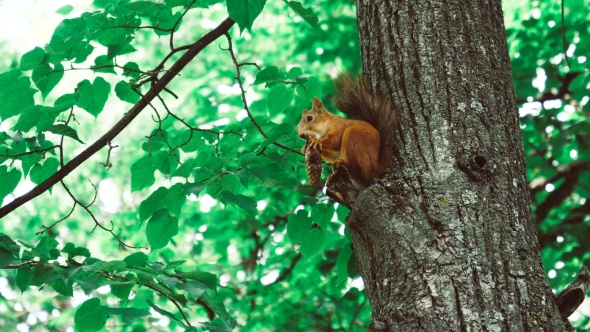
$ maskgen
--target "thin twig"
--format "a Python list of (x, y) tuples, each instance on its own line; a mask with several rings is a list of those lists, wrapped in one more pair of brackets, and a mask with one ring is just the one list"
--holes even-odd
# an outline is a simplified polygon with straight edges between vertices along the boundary
[(265, 133), (260, 126), (254, 119), (249, 109), (241, 77), (240, 67), (235, 56), (233, 49), (233, 44), (230, 36), (226, 31), (225, 35), (228, 41), (228, 50), (230, 54), (236, 69), (236, 76), (235, 78), (240, 88), (243, 105), (251, 122), (265, 139), (269, 137)]
[(36, 232), (35, 235), (39, 235), (43, 234), (54, 227), (55, 226), (59, 223), (65, 220), (71, 216), (74, 211), (77, 204), (75, 201), (74, 203), (71, 210), (67, 215), (51, 224), (50, 226), (46, 226), (42, 225), (43, 230), (41, 231)]
[(240, 62), (239, 67), (247, 65), (251, 65), (254, 66), (260, 71), (262, 70), (260, 66), (257, 64), (253, 62), (244, 62), (246, 63), (241, 63)]
[[(268, 137), (264, 132), (260, 126), (254, 119), (249, 109), (241, 77), (240, 68), (233, 50), (233, 44), (230, 36), (226, 31), (225, 35), (228, 41), (228, 47), (227, 51), (229, 51), (233, 62), (236, 69), (236, 80), (239, 86), (244, 109), (246, 110), (248, 117), (252, 123), (257, 129), (262, 136), (266, 139)], [(272, 144), (283, 149), (287, 150), (300, 155), (304, 155), (301, 152), (283, 145), (274, 141)]]
[[(104, 226), (97, 220), (92, 211), (90, 211), (89, 207), (94, 201), (90, 204), (88, 206), (79, 201), (66, 185), (63, 180), (60, 182), (72, 200), (78, 205), (82, 207), (93, 220), (95, 224), (94, 229), (99, 228), (105, 231), (110, 233), (118, 242), (120, 246), (128, 248), (139, 249), (146, 249), (148, 248), (137, 246), (132, 246), (127, 244), (121, 240), (119, 236), (118, 236), (113, 232), (113, 228), (109, 229)], [(96, 186), (95, 189), (96, 191)], [(95, 197), (96, 199), (96, 194)]]
[(99, 163), (102, 164), (105, 168), (109, 169), (113, 166), (111, 162), (110, 163), (111, 152), (113, 149), (118, 147), (118, 145), (112, 145), (112, 143), (110, 140), (107, 144), (109, 148), (107, 154), (107, 158), (105, 162), (106, 163)]
[(179, 18), (175, 23), (171, 30), (170, 43), (169, 41), (170, 48), (171, 50), (175, 50), (174, 49), (173, 43), (174, 33), (178, 25), (182, 19), (194, 4), (196, 1), (197, 0), (193, 0), (185, 9), (184, 11)]
[(0, 157), (7, 158), (15, 159), (19, 157), (31, 154), (39, 153), (43, 153), (54, 149), (56, 148), (60, 148), (61, 150), (61, 146), (59, 145), (55, 145), (44, 149), (31, 151), (23, 153), (12, 155), (8, 155), (0, 154)]

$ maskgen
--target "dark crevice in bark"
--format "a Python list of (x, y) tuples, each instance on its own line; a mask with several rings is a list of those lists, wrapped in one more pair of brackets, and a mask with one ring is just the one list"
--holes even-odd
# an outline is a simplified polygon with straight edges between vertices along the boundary
[(453, 281), (453, 287), (455, 295), (456, 312), (457, 312), (459, 318), (460, 328), (460, 332), (467, 332), (467, 329), (465, 325), (465, 320), (461, 306), (459, 291), (457, 287)]

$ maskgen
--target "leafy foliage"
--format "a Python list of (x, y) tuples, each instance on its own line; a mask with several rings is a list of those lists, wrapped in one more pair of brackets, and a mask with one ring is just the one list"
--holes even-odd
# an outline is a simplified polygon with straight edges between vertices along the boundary
[[(53, 11), (65, 16), (42, 47), (26, 50), (0, 73), (0, 198), (5, 206), (32, 187), (49, 179), (112, 128), (117, 128), (133, 106), (137, 107), (188, 48), (229, 15), (238, 25), (201, 52), (166, 88), (155, 93), (143, 112), (104, 148), (43, 194), (5, 217), (0, 225), (0, 261), (9, 288), (23, 295), (0, 299), (0, 312), (19, 304), (43, 321), (35, 324), (23, 316), (4, 315), (3, 329), (15, 331), (17, 324), (28, 324), (36, 330), (74, 328), (79, 331), (119, 330), (144, 331), (156, 325), (172, 330), (230, 331), (239, 326), (242, 331), (281, 330), (366, 330), (370, 309), (360, 283), (349, 232), (344, 224), (348, 211), (307, 186), (300, 140), (293, 129), (302, 109), (308, 109), (313, 96), (321, 96), (328, 107), (333, 87), (328, 77), (343, 69), (360, 71), (358, 34), (353, 1), (312, 1), (204, 0), (136, 1), (95, 0), (93, 6), (75, 18), (72, 6), (56, 7)], [(517, 97), (521, 103), (521, 121), (534, 209), (544, 262), (554, 289), (562, 288), (588, 259), (588, 179), (589, 164), (586, 56), (587, 20), (584, 1), (568, 1), (565, 19), (569, 64), (565, 61), (559, 24), (561, 14), (557, 0), (505, 6), (506, 22)], [(584, 317), (577, 322), (581, 329), (590, 324)]]

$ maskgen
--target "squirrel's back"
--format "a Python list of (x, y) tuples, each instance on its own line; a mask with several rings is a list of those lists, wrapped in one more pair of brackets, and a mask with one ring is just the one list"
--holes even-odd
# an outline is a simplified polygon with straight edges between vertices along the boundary
[(339, 75), (334, 82), (336, 88), (335, 105), (338, 109), (352, 118), (362, 120), (368, 122), (379, 131), (381, 143), (380, 154), (385, 158), (389, 157), (391, 159), (395, 145), (395, 131), (397, 130), (399, 110), (394, 104), (392, 98), (385, 96), (377, 91), (372, 91), (363, 76), (356, 77), (348, 72), (344, 72)]

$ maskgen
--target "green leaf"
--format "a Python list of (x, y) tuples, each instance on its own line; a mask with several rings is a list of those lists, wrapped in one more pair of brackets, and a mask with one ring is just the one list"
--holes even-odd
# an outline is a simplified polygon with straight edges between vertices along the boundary
[(42, 97), (44, 100), (51, 91), (59, 82), (63, 78), (64, 74), (64, 67), (58, 63), (54, 64), (54, 68), (51, 68), (49, 64), (44, 64), (39, 66), (34, 69), (32, 75), (32, 79), (35, 84), (42, 94)]
[(15, 168), (9, 171), (7, 166), (3, 165), (0, 168), (0, 183), (3, 185), (0, 185), (0, 205), (2, 204), (2, 200), (7, 196), (13, 192), (18, 184), (21, 178), (21, 172)]
[(176, 285), (176, 288), (185, 291), (195, 300), (199, 299), (202, 294), (209, 289), (209, 287), (202, 283), (197, 281), (191, 281), (184, 283), (180, 283)]
[(149, 316), (150, 312), (144, 309), (130, 308), (110, 308), (102, 306), (101, 308), (106, 314), (113, 315), (118, 315), (122, 316), (123, 323), (127, 324), (131, 324), (135, 322), (142, 317)]
[(172, 319), (173, 320), (177, 323), (179, 324), (186, 329), (187, 328), (188, 328), (182, 321), (171, 313), (167, 311), (162, 309), (155, 305), (152, 301), (148, 300), (145, 301), (157, 312)]
[(4, 120), (21, 113), (26, 109), (34, 105), (34, 101), (33, 96), (37, 90), (31, 88), (30, 78), (26, 77), (21, 77), (21, 72), (18, 70), (13, 70), (11, 71), (0, 74), (0, 100), (2, 101), (0, 104), (0, 119)]
[(153, 159), (154, 157), (153, 166), (163, 174), (168, 175), (172, 173), (178, 166), (178, 160), (176, 156), (169, 150), (158, 151), (158, 152), (154, 154)]
[(228, 11), (229, 16), (237, 23), (241, 31), (247, 29), (251, 31), (252, 25), (257, 16), (261, 13), (267, 0), (226, 0)]
[(349, 277), (348, 270), (348, 264), (353, 252), (352, 253), (351, 243), (347, 242), (342, 248), (337, 258), (336, 264), (338, 279), (338, 283), (345, 281)]
[(302, 85), (306, 84), (309, 80), (309, 77), (303, 76), (296, 76), (295, 79), (297, 83)]
[(59, 161), (55, 158), (49, 158), (44, 161), (43, 165), (38, 163), (31, 169), (30, 174), (30, 178), (33, 183), (39, 184), (46, 180), (51, 176), (57, 172), (59, 165)]
[(55, 102), (54, 103), (54, 109), (57, 113), (57, 111), (62, 112), (68, 110), (74, 106), (78, 100), (79, 98), (79, 94), (80, 93), (77, 92), (70, 94), (65, 94), (57, 98)]
[(137, 63), (133, 62), (128, 62), (123, 66), (124, 70), (124, 74), (126, 77), (130, 77), (135, 80), (141, 76), (140, 69)]
[[(165, 130), (155, 129), (150, 134), (148, 141), (142, 145), (142, 149), (147, 152), (154, 153), (166, 146), (166, 142), (169, 138), (167, 133)], [(167, 157), (166, 155), (161, 158)]]
[(34, 49), (26, 53), (21, 57), (19, 69), (23, 71), (33, 70), (46, 62), (47, 53), (43, 49), (39, 47), (35, 47)]
[(56, 124), (58, 125), (53, 125), (48, 127), (43, 130), (46, 131), (52, 132), (52, 133), (69, 137), (83, 144), (85, 143), (79, 139), (76, 130), (75, 130), (69, 126), (64, 124)]
[(221, 193), (221, 197), (229, 203), (233, 204), (245, 210), (256, 210), (257, 204), (254, 200), (246, 196), (239, 194), (234, 194), (228, 191), (224, 191)]
[(253, 84), (251, 85), (256, 85), (269, 82), (278, 79), (278, 75), (279, 71), (277, 67), (273, 66), (270, 66), (257, 73), (256, 78)]
[(50, 238), (46, 236), (43, 236), (37, 245), (34, 250), (39, 257), (44, 260), (56, 259), (59, 255), (59, 251), (56, 250), (58, 243), (54, 238)]
[(175, 261), (171, 262), (166, 265), (165, 270), (171, 270), (175, 269), (181, 265), (187, 262), (185, 261), (187, 260), (181, 260), (179, 261)]
[(293, 67), (288, 71), (287, 75), (291, 78), (296, 79), (296, 78), (301, 76), (303, 73), (302, 69), (299, 67)]
[(80, 279), (76, 280), (76, 284), (83, 290), (84, 294), (89, 295), (95, 290), (107, 284), (107, 280), (102, 278), (97, 277), (93, 277), (86, 280), (82, 280)]
[(68, 14), (74, 9), (73, 6), (69, 5), (65, 5), (65, 6), (59, 8), (56, 12), (57, 13), (65, 16), (66, 15)]
[(88, 266), (84, 266), (84, 270), (89, 272), (98, 271), (106, 271), (116, 273), (114, 272), (119, 272), (127, 268), (126, 262), (119, 260), (109, 261), (107, 262), (98, 260), (91, 264), (92, 260), (88, 259), (84, 261), (85, 265), (87, 261), (90, 260), (89, 265)]
[(3, 131), (4, 132), (0, 132), (0, 142), (2, 143), (6, 143), (6, 141), (11, 139), (11, 138), (7, 133)]
[(233, 323), (223, 303), (219, 298), (215, 292), (211, 290), (204, 292), (201, 298), (214, 313), (229, 327), (233, 329), (234, 328)]
[(350, 278), (355, 278), (359, 276), (360, 275), (358, 269), (358, 267), (356, 261), (356, 256), (354, 252), (354, 250), (348, 262), (347, 271)]
[(32, 279), (32, 271), (31, 266), (27, 264), (22, 266), (17, 270), (16, 278), (15, 276), (15, 282), (17, 286), (21, 291), (21, 293), (25, 293), (23, 292), (31, 285)]
[[(121, 44), (108, 46), (107, 57), (112, 60), (115, 56), (127, 54), (132, 53), (138, 51), (131, 45), (127, 43), (131, 41), (132, 40), (128, 38)], [(156, 30), (156, 35), (159, 31), (161, 30)]]
[(132, 90), (131, 85), (127, 82), (123, 80), (121, 80), (116, 84), (115, 88), (115, 92), (118, 98), (122, 100), (123, 101), (134, 104), (138, 102), (140, 98), (140, 97), (136, 92)]
[(322, 229), (326, 229), (328, 224), (331, 220), (334, 214), (334, 210), (333, 205), (329, 205), (321, 203), (322, 204), (317, 204), (312, 208), (311, 215), (313, 222), (318, 224)]
[(139, 216), (141, 221), (147, 220), (149, 218), (158, 210), (167, 207), (166, 213), (170, 212), (175, 215), (180, 215), (180, 209), (186, 200), (185, 191), (182, 189), (183, 185), (179, 183), (174, 185), (169, 189), (162, 187), (159, 188), (140, 204), (139, 209)]
[(318, 32), (322, 31), (321, 30), (318, 24), (318, 18), (313, 12), (310, 8), (304, 8), (300, 2), (294, 1), (289, 1), (283, 0), (287, 5), (307, 22), (312, 28)]
[(193, 168), (194, 159), (191, 158), (183, 162), (183, 164), (174, 171), (171, 176), (174, 177), (181, 177), (186, 179), (191, 176), (191, 172)]
[(201, 182), (191, 183), (188, 182), (183, 185), (183, 189), (189, 194), (191, 193), (196, 195), (197, 197), (201, 191), (205, 188), (206, 184), (205, 184)]
[[(50, 108), (45, 106), (39, 105), (33, 105), (22, 112), (16, 124), (12, 129), (15, 130), (26, 132), (30, 130), (38, 124), (41, 119), (49, 120), (50, 116), (49, 114)], [(50, 122), (53, 123), (53, 120)]]
[(338, 220), (344, 224), (346, 224), (346, 219), (350, 213), (350, 210), (343, 205), (342, 204), (338, 204), (338, 208), (337, 206), (336, 211), (338, 218)]
[(36, 265), (32, 268), (32, 273), (33, 277), (31, 283), (31, 285), (35, 286), (39, 286), (43, 285), (50, 276), (56, 272), (54, 270), (51, 264), (41, 263)]
[[(218, 157), (214, 157), (209, 159), (200, 167), (195, 168), (196, 173), (195, 176), (195, 181), (198, 182), (205, 180), (208, 180), (212, 178), (217, 178), (223, 170), (222, 171), (223, 165), (223, 160)], [(221, 178), (217, 180), (222, 181)], [(200, 159), (199, 162), (203, 162)]]
[(124, 301), (128, 300), (130, 294), (133, 287), (133, 285), (110, 285), (111, 291), (111, 293), (117, 297), (118, 298)]
[(18, 262), (17, 261), (12, 253), (7, 249), (1, 246), (0, 247), (0, 269), (5, 267), (16, 262)]
[[(215, 332), (232, 332), (233, 328), (228, 327), (225, 322), (218, 317), (213, 320), (209, 322), (203, 322), (202, 321), (201, 326), (204, 331)], [(230, 319), (232, 320), (232, 324), (237, 324), (231, 317)]]
[(64, 296), (71, 297), (73, 296), (73, 290), (72, 283), (67, 283), (65, 279), (60, 278), (58, 279), (52, 280), (48, 282), (48, 285), (54, 290), (58, 293)]
[(168, 209), (160, 209), (154, 213), (148, 222), (146, 229), (146, 235), (152, 251), (165, 247), (168, 243), (170, 239), (178, 233), (178, 217), (174, 217), (170, 215)]
[(95, 117), (96, 117), (101, 113), (108, 98), (111, 86), (101, 77), (96, 77), (92, 85), (87, 79), (78, 84), (78, 91), (80, 95), (77, 105), (82, 108)]
[(145, 155), (131, 166), (131, 188), (132, 192), (142, 190), (140, 189), (146, 188), (154, 184), (155, 180), (154, 174), (153, 159)]
[(99, 331), (105, 327), (108, 316), (100, 307), (100, 300), (97, 298), (91, 298), (83, 303), (77, 310), (74, 316), (75, 327), (78, 331), (83, 332)]
[(83, 41), (78, 44), (73, 52), (75, 56), (74, 64), (75, 63), (82, 63), (86, 61), (89, 55), (91, 55), (95, 48), (86, 41)]
[(178, 277), (194, 280), (199, 282), (205, 285), (210, 288), (210, 289), (215, 290), (217, 286), (217, 278), (214, 274), (206, 272), (195, 270), (196, 271), (191, 271), (183, 273), (178, 273)]
[(48, 53), (57, 55), (62, 60), (70, 60), (76, 57), (75, 51), (83, 40), (85, 36), (86, 21), (82, 18), (77, 18), (73, 19), (65, 19), (58, 25), (54, 32), (49, 44), (45, 47)]
[(112, 59), (110, 59), (105, 55), (100, 55), (102, 56), (98, 56), (95, 60), (95, 64), (94, 65), (90, 67), (94, 72), (108, 73), (117, 74), (114, 69), (114, 63)]
[(140, 221), (144, 221), (151, 217), (155, 212), (161, 209), (166, 207), (166, 200), (168, 193), (168, 189), (164, 187), (160, 187), (155, 191), (147, 198), (143, 201), (141, 203), (138, 210)]
[(77, 256), (87, 257), (91, 257), (90, 251), (86, 248), (82, 247), (76, 247), (73, 243), (69, 242), (63, 247), (62, 252), (68, 254), (70, 259)]
[(184, 185), (181, 183), (177, 183), (169, 188), (166, 200), (167, 201), (166, 206), (172, 215), (180, 216), (182, 207), (185, 204), (186, 200), (187, 193), (184, 189)]
[(307, 235), (303, 240), (300, 246), (300, 251), (302, 255), (306, 258), (308, 258), (318, 253), (322, 248), (326, 239), (326, 231), (322, 229), (311, 229)]
[(16, 257), (18, 257), (20, 253), (20, 249), (21, 247), (8, 236), (4, 234), (0, 233), (0, 246), (7, 249), (8, 250)]
[(320, 97), (321, 93), (321, 86), (320, 81), (316, 78), (317, 77), (311, 76), (307, 82), (307, 83), (303, 84), (303, 86), (299, 85), (296, 89), (297, 94), (301, 97), (311, 101), (314, 97)]
[(301, 209), (295, 214), (291, 214), (288, 219), (287, 228), (287, 233), (289, 237), (293, 243), (297, 243), (302, 242), (309, 232), (312, 225), (312, 219), (308, 217), (308, 211)]
[(148, 259), (147, 255), (142, 252), (137, 252), (128, 256), (124, 259), (124, 263), (125, 261), (129, 267), (143, 267), (145, 266)]
[(267, 97), (267, 108), (270, 114), (273, 115), (283, 111), (289, 107), (293, 98), (294, 91), (293, 89), (289, 89), (283, 84), (279, 84), (271, 89), (271, 90)]
[(273, 142), (280, 141), (284, 139), (288, 139), (293, 133), (292, 125), (287, 124), (286, 122), (275, 127), (268, 133), (268, 137), (265, 141), (261, 143), (260, 148), (266, 147), (268, 145), (272, 144)]
[(241, 186), (239, 178), (234, 174), (227, 174), (227, 175), (219, 177), (207, 185), (207, 193), (213, 197), (217, 199), (222, 199), (221, 193), (224, 191), (228, 191), (232, 193)]

